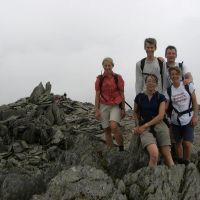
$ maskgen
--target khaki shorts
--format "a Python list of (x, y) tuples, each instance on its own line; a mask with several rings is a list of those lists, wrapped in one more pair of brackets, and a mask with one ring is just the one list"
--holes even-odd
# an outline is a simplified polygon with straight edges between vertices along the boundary
[(121, 118), (121, 108), (120, 110), (119, 105), (110, 105), (100, 104), (101, 120), (102, 127), (105, 129), (105, 128), (109, 127), (109, 123), (110, 121), (114, 121), (118, 123), (120, 122)]
[(148, 145), (153, 144), (157, 144), (158, 147), (164, 146), (168, 146), (171, 145), (169, 130), (166, 124), (162, 121), (160, 123), (155, 125), (154, 128), (155, 132), (154, 134), (150, 132), (149, 133), (150, 129), (148, 129), (145, 131), (140, 135), (141, 141), (143, 148), (146, 148)]

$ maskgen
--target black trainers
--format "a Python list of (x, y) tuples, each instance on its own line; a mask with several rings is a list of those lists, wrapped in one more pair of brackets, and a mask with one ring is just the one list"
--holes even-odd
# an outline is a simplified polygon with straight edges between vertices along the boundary
[(177, 161), (178, 164), (183, 164), (187, 166), (190, 162), (190, 161), (183, 158), (178, 158)]
[(184, 160), (184, 163), (186, 166), (189, 165), (190, 161), (188, 160)]

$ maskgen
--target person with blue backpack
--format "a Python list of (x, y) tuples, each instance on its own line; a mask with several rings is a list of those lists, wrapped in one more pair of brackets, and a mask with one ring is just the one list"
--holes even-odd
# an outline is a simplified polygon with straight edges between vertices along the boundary
[(96, 119), (101, 121), (102, 126), (104, 130), (105, 136), (105, 140), (106, 144), (109, 148), (113, 146), (113, 140), (112, 133), (114, 136), (115, 140), (119, 147), (119, 151), (123, 151), (124, 150), (123, 139), (122, 135), (120, 131), (119, 125), (118, 125), (120, 121), (125, 115), (125, 109), (124, 86), (124, 81), (121, 75), (113, 72), (114, 63), (112, 58), (108, 57), (104, 58), (102, 63), (104, 71), (104, 73), (98, 76), (97, 77), (95, 84), (96, 95), (95, 96), (95, 115)]
[(135, 126), (133, 130), (135, 134), (139, 134), (143, 148), (148, 151), (149, 157), (149, 167), (153, 167), (157, 166), (159, 155), (159, 150), (162, 155), (164, 159), (164, 163), (168, 166), (174, 165), (174, 163), (171, 154), (169, 130), (167, 126), (163, 121), (165, 113), (165, 102), (166, 100), (164, 95), (160, 93), (156, 90), (158, 82), (157, 76), (153, 74), (147, 74), (145, 80), (145, 91), (137, 94), (135, 98), (134, 105), (133, 117), (135, 121)]
[(190, 160), (192, 144), (194, 137), (194, 126), (196, 126), (198, 121), (198, 107), (197, 100), (195, 92), (194, 84), (184, 84), (181, 80), (181, 72), (180, 67), (176, 66), (174, 67), (170, 67), (169, 70), (170, 80), (172, 81), (172, 85), (169, 87), (167, 89), (165, 96), (167, 100), (166, 107), (167, 112), (171, 122), (171, 130), (175, 140), (176, 144), (177, 162), (181, 164), (189, 164)]

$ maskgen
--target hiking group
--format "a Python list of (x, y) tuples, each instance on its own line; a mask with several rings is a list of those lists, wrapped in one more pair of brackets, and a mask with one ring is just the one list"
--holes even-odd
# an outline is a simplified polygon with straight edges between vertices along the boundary
[[(134, 100), (133, 117), (135, 124), (133, 128), (133, 133), (140, 136), (142, 147), (149, 153), (149, 166), (153, 167), (157, 165), (160, 151), (164, 162), (168, 166), (174, 165), (174, 162), (187, 165), (190, 161), (191, 152), (194, 135), (194, 128), (197, 124), (198, 118), (198, 107), (192, 75), (184, 64), (176, 62), (177, 54), (177, 50), (175, 46), (168, 46), (165, 51), (166, 63), (163, 57), (155, 57), (155, 52), (158, 44), (154, 38), (147, 38), (144, 42), (144, 48), (147, 56), (136, 63), (136, 79), (135, 86), (136, 96)], [(113, 135), (120, 151), (124, 151), (123, 138), (119, 126), (119, 122), (125, 115), (124, 81), (122, 76), (113, 72), (114, 63), (112, 58), (106, 57), (102, 63), (104, 72), (97, 77), (95, 84), (96, 95), (95, 98), (95, 115), (96, 119), (101, 121), (102, 126), (104, 130), (106, 146), (113, 147)]]

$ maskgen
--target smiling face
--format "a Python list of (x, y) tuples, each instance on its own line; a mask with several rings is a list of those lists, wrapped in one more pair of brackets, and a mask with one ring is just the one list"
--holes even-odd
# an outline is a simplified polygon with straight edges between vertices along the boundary
[(146, 87), (147, 91), (155, 91), (157, 86), (157, 81), (158, 83), (157, 77), (153, 75), (148, 75), (145, 80)]
[(178, 69), (179, 70), (174, 69), (170, 71), (170, 79), (171, 79), (173, 83), (180, 82), (180, 70)]
[(156, 51), (156, 46), (153, 44), (146, 42), (145, 45), (145, 50), (147, 54), (147, 57), (153, 57), (154, 55), (155, 49)]
[(112, 70), (114, 66), (113, 61), (111, 58), (105, 58), (102, 63), (104, 70), (105, 73), (108, 74), (112, 74), (113, 71)]
[(175, 60), (177, 56), (177, 54), (176, 49), (167, 49), (165, 57), (166, 57), (168, 63), (169, 62), (170, 63), (175, 62)]

